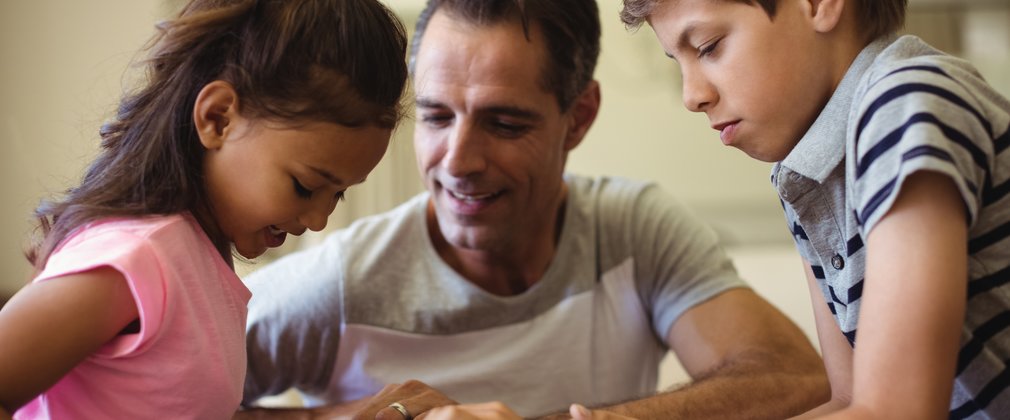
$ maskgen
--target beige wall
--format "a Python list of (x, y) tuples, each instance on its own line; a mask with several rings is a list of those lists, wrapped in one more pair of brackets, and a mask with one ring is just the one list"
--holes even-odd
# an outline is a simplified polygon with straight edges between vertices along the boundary
[[(23, 239), (32, 226), (28, 216), (40, 197), (63, 190), (74, 183), (97, 149), (97, 128), (112, 112), (120, 93), (127, 63), (153, 32), (153, 24), (180, 0), (36, 0), (0, 2), (0, 182), (3, 199), (0, 209), (0, 294), (18, 289), (30, 271), (21, 254)], [(717, 226), (729, 244), (746, 245), (789, 242), (776, 200), (768, 182), (769, 164), (753, 161), (738, 151), (722, 147), (704, 116), (687, 113), (679, 101), (679, 77), (673, 62), (665, 57), (647, 27), (630, 36), (616, 19), (619, 0), (599, 0), (604, 26), (603, 51), (597, 74), (602, 86), (603, 104), (599, 119), (583, 144), (571, 156), (569, 169), (584, 174), (618, 174), (635, 178), (655, 180)], [(958, 50), (979, 64), (983, 73), (1010, 94), (1010, 42), (1008, 0), (949, 1), (945, 0), (913, 0), (913, 4), (942, 4), (919, 9), (909, 22), (912, 32), (930, 30), (931, 40)], [(412, 123), (408, 121), (398, 134), (388, 155), (363, 187), (353, 190), (331, 219), (332, 226), (344, 226), (354, 217), (388, 209), (421, 188), (413, 164), (410, 136)], [(386, 0), (411, 23), (421, 8), (422, 0)], [(953, 16), (944, 7), (970, 4), (987, 7), (981, 11)]]

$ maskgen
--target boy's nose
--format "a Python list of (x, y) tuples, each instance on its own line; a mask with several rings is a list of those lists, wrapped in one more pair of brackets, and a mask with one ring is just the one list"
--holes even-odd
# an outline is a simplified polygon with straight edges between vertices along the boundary
[(716, 95), (713, 86), (703, 78), (684, 71), (683, 76), (682, 96), (684, 104), (687, 109), (693, 112), (704, 112), (714, 103)]

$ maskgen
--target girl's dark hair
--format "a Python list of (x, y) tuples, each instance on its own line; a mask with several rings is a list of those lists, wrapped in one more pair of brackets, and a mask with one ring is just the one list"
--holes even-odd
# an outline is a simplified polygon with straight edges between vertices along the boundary
[(79, 186), (69, 189), (61, 200), (44, 200), (35, 212), (41, 235), (26, 254), (37, 271), (42, 269), (53, 251), (75, 228), (102, 218), (192, 212), (223, 255), (230, 253), (230, 245), (220, 234), (212, 217), (203, 178), (204, 150), (193, 125), (193, 104), (202, 87), (218, 79), (232, 84), (240, 99), (242, 116), (291, 123), (323, 121), (354, 127), (373, 125), (392, 129), (403, 115), (401, 99), (407, 77), (405, 29), (392, 12), (376, 0), (192, 0), (175, 19), (157, 25), (158, 33), (149, 41), (145, 85), (122, 99), (115, 119), (101, 127), (101, 152), (86, 171)]

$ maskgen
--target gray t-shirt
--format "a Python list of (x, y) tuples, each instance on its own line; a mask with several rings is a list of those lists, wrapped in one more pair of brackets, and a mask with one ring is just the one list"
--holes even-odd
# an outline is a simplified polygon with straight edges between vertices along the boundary
[[(865, 239), (893, 204), (907, 177), (922, 170), (946, 175), (959, 189), (967, 217), (968, 275), (962, 280), (969, 292), (949, 418), (1005, 418), (1010, 411), (1010, 257), (1010, 121), (1010, 103), (991, 88), (969, 63), (942, 53), (911, 36), (879, 39), (861, 51), (817, 120), (789, 155), (773, 171), (773, 177), (800, 253), (810, 263), (828, 306), (851, 345), (858, 346), (857, 333), (866, 261)], [(894, 302), (897, 311), (907, 302)]]
[(569, 175), (564, 223), (557, 252), (543, 278), (524, 293), (514, 296), (496, 296), (474, 286), (440, 259), (430, 241), (424, 217), (429, 195), (422, 194), (388, 213), (367, 218), (329, 236), (322, 245), (290, 255), (250, 275), (246, 280), (253, 293), (249, 311), (249, 364), (245, 401), (297, 387), (312, 404), (346, 402), (374, 394), (384, 385), (417, 378), (461, 402), (503, 401), (522, 415), (536, 415), (565, 409), (572, 402), (591, 404), (618, 402), (656, 392), (658, 363), (666, 353), (665, 336), (682, 312), (728, 289), (745, 286), (717, 242), (716, 236), (654, 185), (613, 178), (592, 179)]

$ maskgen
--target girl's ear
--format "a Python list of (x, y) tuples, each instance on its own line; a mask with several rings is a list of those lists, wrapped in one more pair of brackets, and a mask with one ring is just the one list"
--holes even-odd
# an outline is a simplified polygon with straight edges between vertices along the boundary
[(846, 6), (852, 7), (854, 5), (846, 5), (846, 0), (804, 0), (809, 8), (808, 18), (811, 19), (814, 29), (821, 33), (828, 33), (838, 27), (843, 17)]
[(196, 131), (203, 146), (211, 151), (221, 147), (230, 132), (234, 130), (235, 122), (238, 117), (238, 96), (233, 86), (227, 82), (218, 80), (210, 83), (203, 87), (196, 98), (193, 111), (193, 120)]

